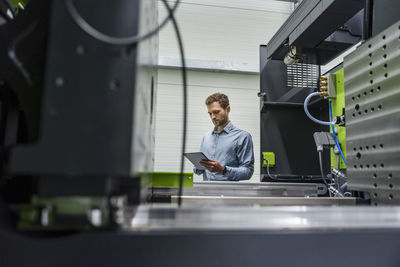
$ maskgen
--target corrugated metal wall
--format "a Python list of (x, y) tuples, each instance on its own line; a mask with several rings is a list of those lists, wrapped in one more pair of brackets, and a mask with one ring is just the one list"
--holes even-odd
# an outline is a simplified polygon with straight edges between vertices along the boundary
[[(186, 56), (192, 69), (189, 73), (189, 120), (186, 151), (191, 152), (198, 151), (202, 136), (213, 127), (208, 115), (204, 102), (206, 97), (215, 92), (222, 92), (229, 96), (231, 103), (231, 120), (237, 126), (249, 132), (253, 138), (256, 161), (255, 172), (251, 181), (259, 181), (259, 147), (260, 143), (259, 128), (259, 101), (257, 95), (259, 88), (258, 64), (259, 60), (258, 51), (260, 44), (266, 44), (272, 36), (289, 15), (293, 7), (292, 3), (268, 0), (184, 0), (176, 13), (184, 41)], [(179, 71), (173, 68), (179, 60), (179, 56), (175, 34), (172, 27), (168, 25), (160, 34), (160, 56), (159, 61), (164, 67), (159, 69), (156, 114), (156, 144), (155, 171), (179, 171), (182, 134), (182, 79)], [(161, 0), (159, 5), (160, 21), (167, 14)], [(185, 171), (191, 171), (192, 165), (187, 161), (185, 165)], [(171, 5), (175, 2), (169, 1)]]

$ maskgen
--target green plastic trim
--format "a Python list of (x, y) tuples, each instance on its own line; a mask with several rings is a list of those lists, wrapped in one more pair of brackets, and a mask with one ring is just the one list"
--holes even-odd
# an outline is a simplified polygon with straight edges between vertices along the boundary
[(269, 161), (269, 167), (274, 167), (275, 165), (275, 153), (273, 152), (262, 152), (263, 156), (263, 167), (267, 167), (268, 165), (267, 161), (265, 160), (268, 159)]
[[(179, 184), (180, 172), (153, 172), (153, 177), (152, 186), (155, 187), (179, 187)], [(193, 187), (193, 173), (184, 173), (183, 186), (186, 187)]]
[[(345, 107), (345, 99), (344, 76), (344, 70), (343, 68), (335, 72), (336, 78), (336, 98), (331, 99), (332, 105), (332, 116), (341, 116)], [(337, 131), (337, 137), (344, 155), (346, 158), (346, 130), (344, 126), (337, 126), (336, 124), (335, 128), (339, 131)], [(331, 148), (331, 169), (338, 169), (337, 162), (337, 155), (333, 153), (333, 148)], [(346, 166), (342, 158), (340, 156), (340, 165), (339, 169), (346, 169)], [(330, 127), (330, 133), (332, 130)]]
[(13, 5), (17, 12), (21, 9), (20, 8), (18, 4), (19, 3), (21, 3), (25, 8), (27, 5), (30, 1), (31, 0), (12, 0), (10, 1), (12, 5)]

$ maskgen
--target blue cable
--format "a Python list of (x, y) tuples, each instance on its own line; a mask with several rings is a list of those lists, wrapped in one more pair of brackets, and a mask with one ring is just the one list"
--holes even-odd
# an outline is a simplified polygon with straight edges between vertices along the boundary
[(344, 183), (344, 184), (340, 186), (340, 189), (342, 192), (347, 191), (347, 183)]
[[(335, 142), (338, 148), (340, 153), (343, 160), (347, 167), (347, 162), (345, 158), (339, 143), (338, 139), (336, 135), (335, 130), (333, 125), (331, 125), (332, 130)], [(329, 108), (330, 120), (332, 121), (333, 117), (332, 119), (332, 103), (333, 102), (329, 101)], [(339, 165), (338, 168), (339, 169), (340, 169)]]

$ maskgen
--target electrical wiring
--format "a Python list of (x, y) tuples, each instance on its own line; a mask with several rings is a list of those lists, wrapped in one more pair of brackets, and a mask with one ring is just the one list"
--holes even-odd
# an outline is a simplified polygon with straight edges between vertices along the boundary
[[(2, 2), (2, 6), (6, 8), (5, 14), (6, 14), (8, 18), (13, 19), (15, 18), (17, 14), (15, 8), (11, 2), (7, 0), (2, 0), (4, 1), (0, 1)], [(10, 14), (7, 14), (8, 13)]]
[(269, 171), (269, 159), (268, 158), (264, 159), (267, 161), (267, 173), (269, 177), (273, 180), (275, 179), (271, 176), (271, 175)]
[(184, 170), (184, 155), (186, 143), (187, 123), (187, 74), (185, 57), (184, 52), (183, 44), (180, 32), (179, 27), (174, 16), (174, 9), (169, 6), (166, 0), (162, 0), (163, 3), (168, 10), (169, 14), (169, 18), (170, 18), (173, 24), (175, 31), (178, 43), (181, 56), (181, 64), (182, 64), (181, 68), (182, 72), (183, 88), (183, 133), (182, 150), (181, 157), (180, 176), (179, 181), (178, 202), (178, 206), (180, 207), (182, 203), (182, 198)]
[[(332, 129), (333, 134), (336, 145), (338, 147), (341, 157), (347, 166), (347, 162), (344, 156), (344, 155), (337, 138), (334, 127), (334, 123), (332, 121), (332, 104), (330, 100), (329, 103), (330, 122), (321, 121), (315, 118), (309, 113), (308, 108), (308, 104), (311, 98), (315, 96), (318, 96), (319, 94), (318, 92), (314, 92), (307, 96), (304, 102), (304, 110), (307, 116), (313, 121), (319, 124), (324, 125), (330, 126)], [(322, 156), (320, 151), (319, 153), (321, 174), (324, 181), (327, 184), (325, 179), (323, 175), (322, 164)]]
[[(73, 2), (73, 0), (65, 0), (64, 2), (68, 12), (71, 16), (73, 20), (79, 27), (82, 30), (87, 34), (97, 40), (111, 45), (118, 45), (123, 46), (135, 44), (148, 38), (159, 32), (159, 30), (165, 26), (170, 19), (172, 19), (171, 15), (168, 15), (162, 22), (159, 26), (147, 33), (143, 35), (137, 35), (126, 37), (116, 37), (105, 34), (96, 29), (92, 26), (81, 16)], [(174, 13), (180, 3), (181, 0), (177, 0), (175, 4), (171, 9), (168, 4), (168, 11)]]
[(301, 179), (285, 178), (274, 177), (270, 174), (269, 167), (269, 160), (268, 158), (264, 159), (267, 161), (267, 172), (268, 176), (271, 180), (280, 181), (302, 181), (306, 180), (315, 181), (320, 181), (321, 179), (322, 178), (317, 178)]
[(104, 34), (94, 28), (83, 19), (79, 13), (71, 0), (65, 0), (65, 4), (68, 11), (75, 23), (86, 33), (97, 40), (112, 45), (121, 45), (119, 46), (131, 45), (149, 38), (160, 31), (159, 30), (165, 26), (169, 20), (171, 20), (175, 31), (181, 56), (183, 87), (183, 135), (181, 159), (178, 200), (178, 205), (181, 206), (182, 202), (182, 198), (184, 170), (184, 155), (186, 144), (187, 122), (187, 74), (183, 44), (180, 32), (179, 27), (174, 16), (175, 11), (179, 5), (181, 0), (177, 0), (174, 6), (171, 8), (167, 2), (167, 0), (161, 0), (168, 11), (168, 15), (158, 27), (147, 33), (142, 36), (138, 35), (127, 37), (115, 37)]
[(11, 21), (11, 19), (7, 14), (7, 12), (0, 7), (0, 18), (3, 18), (4, 21)]
[(0, 0), (0, 17), (1, 17), (6, 21), (8, 22), (15, 18), (15, 14), (16, 15), (13, 9), (13, 8), (8, 0)]
[[(335, 130), (334, 125), (331, 125), (332, 130), (335, 142), (339, 150), (341, 156), (343, 160), (347, 167), (347, 162), (345, 158), (342, 150), (337, 137), (336, 134)], [(329, 107), (330, 119), (332, 122), (332, 103), (333, 102), (329, 101)], [(339, 164), (338, 166), (338, 170), (340, 168)]]
[[(335, 178), (336, 187), (339, 191), (340, 189), (340, 177), (337, 175), (335, 175), (336, 179)], [(337, 155), (337, 165), (338, 167), (336, 168), (340, 169), (340, 155)], [(332, 172), (331, 172), (332, 174), (334, 173)]]
[(321, 151), (317, 152), (319, 153), (319, 160), (321, 175), (322, 178), (327, 187), (329, 188), (329, 186), (324, 176), (323, 170), (322, 157), (322, 153)]
[(8, 14), (4, 13), (0, 8), (0, 18), (1, 18), (5, 21), (1, 23), (0, 24), (0, 25), (5, 22), (8, 22), (12, 20), (6, 15)]

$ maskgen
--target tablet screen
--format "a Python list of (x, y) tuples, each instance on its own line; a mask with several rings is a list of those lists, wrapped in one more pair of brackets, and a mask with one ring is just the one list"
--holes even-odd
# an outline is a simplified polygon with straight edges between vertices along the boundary
[(201, 170), (205, 170), (205, 169), (201, 164), (200, 166), (200, 161), (204, 159), (204, 160), (208, 160), (208, 158), (201, 152), (193, 152), (191, 153), (184, 153), (184, 156), (191, 161), (194, 166), (198, 169)]

